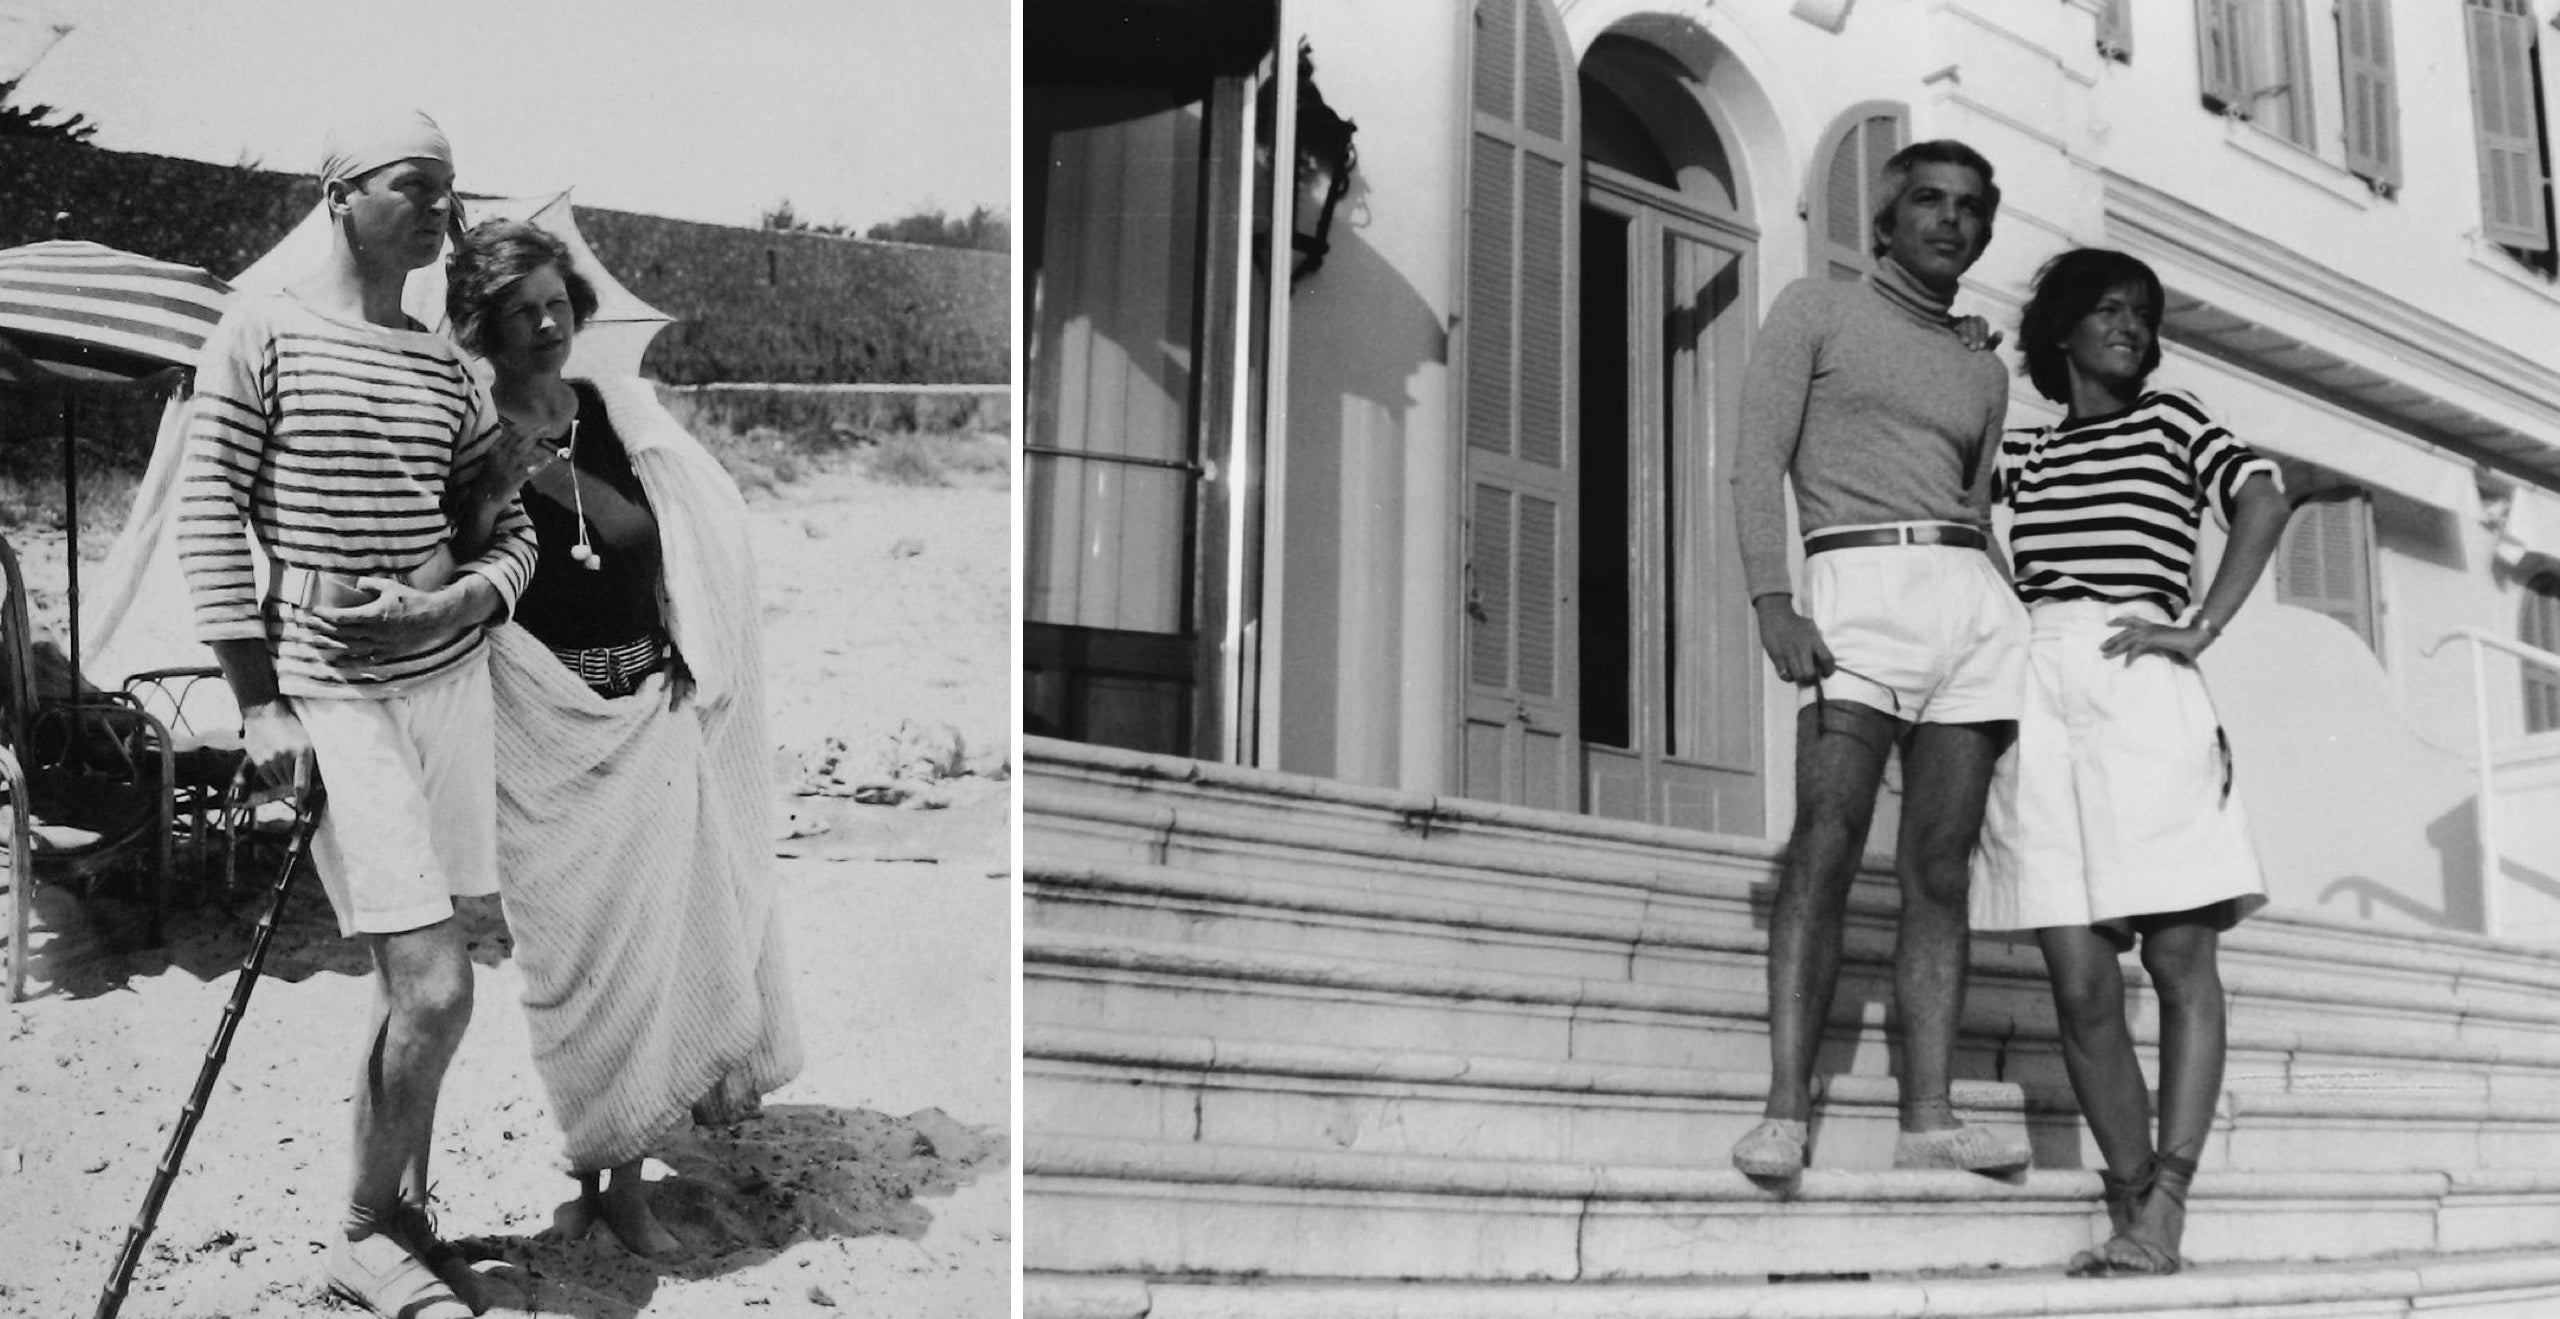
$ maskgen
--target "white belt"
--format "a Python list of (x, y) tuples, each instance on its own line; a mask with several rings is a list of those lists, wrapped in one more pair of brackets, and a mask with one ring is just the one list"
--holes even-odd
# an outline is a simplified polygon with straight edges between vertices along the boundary
[[(291, 604), (306, 610), (321, 606), (345, 607), (366, 602), (376, 594), (372, 589), (359, 585), (360, 578), (354, 575), (281, 564), (271, 561), (266, 599)], [(366, 576), (385, 577), (411, 585), (408, 574), (380, 573)]]

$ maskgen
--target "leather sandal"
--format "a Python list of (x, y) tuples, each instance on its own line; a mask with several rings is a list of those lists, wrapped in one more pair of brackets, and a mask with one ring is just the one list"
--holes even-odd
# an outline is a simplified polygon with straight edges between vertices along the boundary
[(333, 1251), (325, 1267), (326, 1282), (334, 1293), (385, 1319), (470, 1319), (474, 1312), (449, 1286), (388, 1232), (378, 1232), (341, 1241)]
[(2073, 1277), (2103, 1276), (2110, 1271), (2106, 1246), (2120, 1239), (2125, 1239), (2133, 1224), (2140, 1200), (2157, 1174), (2156, 1155), (2147, 1155), (2132, 1175), (2122, 1176), (2103, 1170), (2098, 1173), (2110, 1224), (2110, 1236), (2107, 1243), (2076, 1253), (2067, 1264), (2066, 1274)]
[(397, 1241), (451, 1289), (460, 1300), (477, 1314), (489, 1307), (480, 1276), (472, 1267), (473, 1260), (464, 1250), (441, 1236), (434, 1214), (431, 1190), (414, 1198), (404, 1197), (380, 1231)]
[[(2107, 1257), (2109, 1274), (2133, 1276), (2166, 1276), (2181, 1271), (2184, 1262), (2175, 1247), (2146, 1239), (2129, 1231), (2111, 1239), (2100, 1249)], [(2151, 1182), (2142, 1198), (2146, 1204), (2152, 1194), (2164, 1195), (2180, 1209), (2183, 1235), (2183, 1215), (2190, 1187), (2199, 1165), (2196, 1160), (2176, 1155), (2154, 1155)]]

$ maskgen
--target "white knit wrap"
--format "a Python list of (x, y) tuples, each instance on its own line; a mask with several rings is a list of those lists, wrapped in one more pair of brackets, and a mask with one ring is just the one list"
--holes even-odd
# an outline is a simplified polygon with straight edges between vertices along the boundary
[(686, 1118), (691, 1104), (720, 1083), (762, 1095), (794, 1077), (802, 1062), (773, 875), (770, 785), (756, 582), (740, 494), (722, 468), (666, 412), (645, 380), (595, 381), (645, 490), (662, 538), (665, 616), (676, 647), (698, 684), (692, 697), (671, 712), (663, 673), (626, 699), (604, 700), (576, 679), (538, 640), (512, 622), (494, 631), (491, 669), (497, 707), (500, 875), (538, 1070), (566, 1135), (566, 1160), (577, 1171), (601, 1170), (637, 1157)]

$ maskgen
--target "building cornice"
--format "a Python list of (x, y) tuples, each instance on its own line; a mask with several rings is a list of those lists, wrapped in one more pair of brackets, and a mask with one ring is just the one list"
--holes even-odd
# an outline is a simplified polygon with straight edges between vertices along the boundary
[(2466, 411), (2521, 414), (2513, 422), (2531, 421), (2560, 431), (2560, 370), (2336, 271), (2276, 241), (2143, 182), (2102, 169), (2105, 214), (2110, 239), (2212, 285), (2184, 290), (2224, 310), (2290, 333), (2309, 347), (2388, 374)]

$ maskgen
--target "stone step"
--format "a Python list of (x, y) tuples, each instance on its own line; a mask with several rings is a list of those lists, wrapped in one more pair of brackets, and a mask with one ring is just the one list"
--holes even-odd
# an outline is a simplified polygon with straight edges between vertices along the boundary
[[(1766, 1073), (1694, 1072), (1637, 1064), (1609, 1065), (1038, 1027), (1024, 1038), (1024, 1125), (1032, 1132), (1396, 1155), (1725, 1168), (1730, 1145), (1759, 1121)], [(2465, 1097), (2272, 1090), (2253, 1086), (2229, 1090), (2202, 1159), (2208, 1172), (2473, 1171), (2560, 1166), (2560, 1108)], [(1898, 1127), (1895, 1086), (1888, 1077), (1827, 1077), (1819, 1093), (1812, 1153), (1816, 1168), (1888, 1168)], [(2008, 1082), (1961, 1081), (1953, 1096), (1965, 1121), (2027, 1136), (2040, 1169), (2095, 1168), (2103, 1162), (2074, 1110)]]
[[(1377, 961), (1315, 953), (1269, 952), (1032, 927), (1024, 931), (1025, 1023), (1193, 1036), (1560, 1061), (1648, 1064), (1700, 1071), (1763, 1072), (1767, 1065), (1765, 991), (1756, 986), (1687, 986)], [(2560, 1038), (2480, 1042), (2454, 1026), (2371, 1015), (2311, 1023), (2258, 1012), (2235, 1000), (2227, 1077), (2232, 1087), (2386, 1094), (2446, 1101), (2474, 1098), (2506, 1104), (2551, 1103), (2560, 1092)], [(2049, 1009), (2014, 1015), (1987, 995), (1969, 1001), (1957, 1061), (1958, 1076), (2012, 1081), (2034, 1095), (2065, 1096), (2069, 1088), (2051, 1039)], [(1890, 1075), (1882, 998), (1843, 996), (1817, 1072)]]
[[(1033, 862), (1050, 867), (1176, 863), (1188, 869), (1251, 875), (1258, 882), (1300, 881), (1344, 891), (1419, 890), (1447, 900), (1551, 914), (1589, 911), (1631, 920), (1684, 899), (1749, 906), (1757, 926), (1779, 849), (1770, 842), (1547, 812), (1030, 739), (1024, 787), (1026, 833)], [(2550, 1014), (2560, 1001), (2560, 952), (2457, 933), (2405, 931), (2278, 909), (2251, 919), (2225, 940), (2227, 966), (2258, 956), (2357, 969), (2373, 992), (2439, 993), (2442, 985), (2459, 982), (2465, 1010)], [(1873, 857), (1852, 898), (1852, 921), (1888, 924), (1896, 903), (1890, 871)], [(2011, 957), (2041, 967), (2030, 942), (1977, 938), (1978, 957)]]
[[(1625, 896), (1617, 910), (1600, 910), (1596, 902), (1488, 905), (1409, 884), (1354, 889), (1259, 875), (1246, 877), (1168, 865), (1059, 865), (1026, 861), (1025, 923), (1039, 928), (1440, 966), (1474, 967), (1742, 991), (1765, 984), (1765, 936), (1748, 915), (1729, 904), (1657, 895)], [(2342, 1016), (2358, 1024), (2383, 1019), (2454, 1034), (2481, 1048), (2560, 1048), (2560, 994), (2544, 999), (2484, 990), (2457, 965), (2411, 970), (2330, 961), (2279, 934), (2261, 942), (2234, 939), (2222, 975), (2236, 1014), (2273, 1014), (2315, 1029)], [(2040, 954), (2022, 941), (1980, 940), (1974, 954), (1973, 997), (2001, 1019), (2048, 1040), (2054, 1035), (2050, 994)], [(1860, 923), (1844, 937), (1844, 986), (1852, 997), (1889, 997), (1892, 933), (1881, 924)], [(2151, 1008), (2140, 968), (2128, 962), (2129, 987), (2139, 1011)]]
[[(1389, 1278), (1446, 1281), (1592, 1282), (1993, 1269), (2051, 1271), (2106, 1230), (2093, 1172), (2037, 1170), (2004, 1180), (1963, 1173), (1811, 1170), (1780, 1194), (1728, 1170), (1417, 1157), (1036, 1134), (1025, 1142), (1024, 1174), (1025, 1270), (1276, 1278)], [(2560, 1173), (2224, 1173), (2198, 1181), (2184, 1248), (2199, 1266), (2366, 1259), (2397, 1254), (2517, 1249), (2560, 1239)]]
[(2163, 1278), (2068, 1279), (2049, 1269), (2022, 1276), (1978, 1275), (1876, 1276), (1864, 1281), (1432, 1284), (1365, 1281), (1231, 1284), (1027, 1271), (1023, 1285), (1024, 1319), (2148, 1319), (2209, 1314), (2267, 1319), (2399, 1319), (2420, 1312), (2432, 1319), (2536, 1319), (2560, 1312), (2560, 1257), (2545, 1248), (2453, 1254), (2426, 1252), (2354, 1262), (2203, 1268)]

